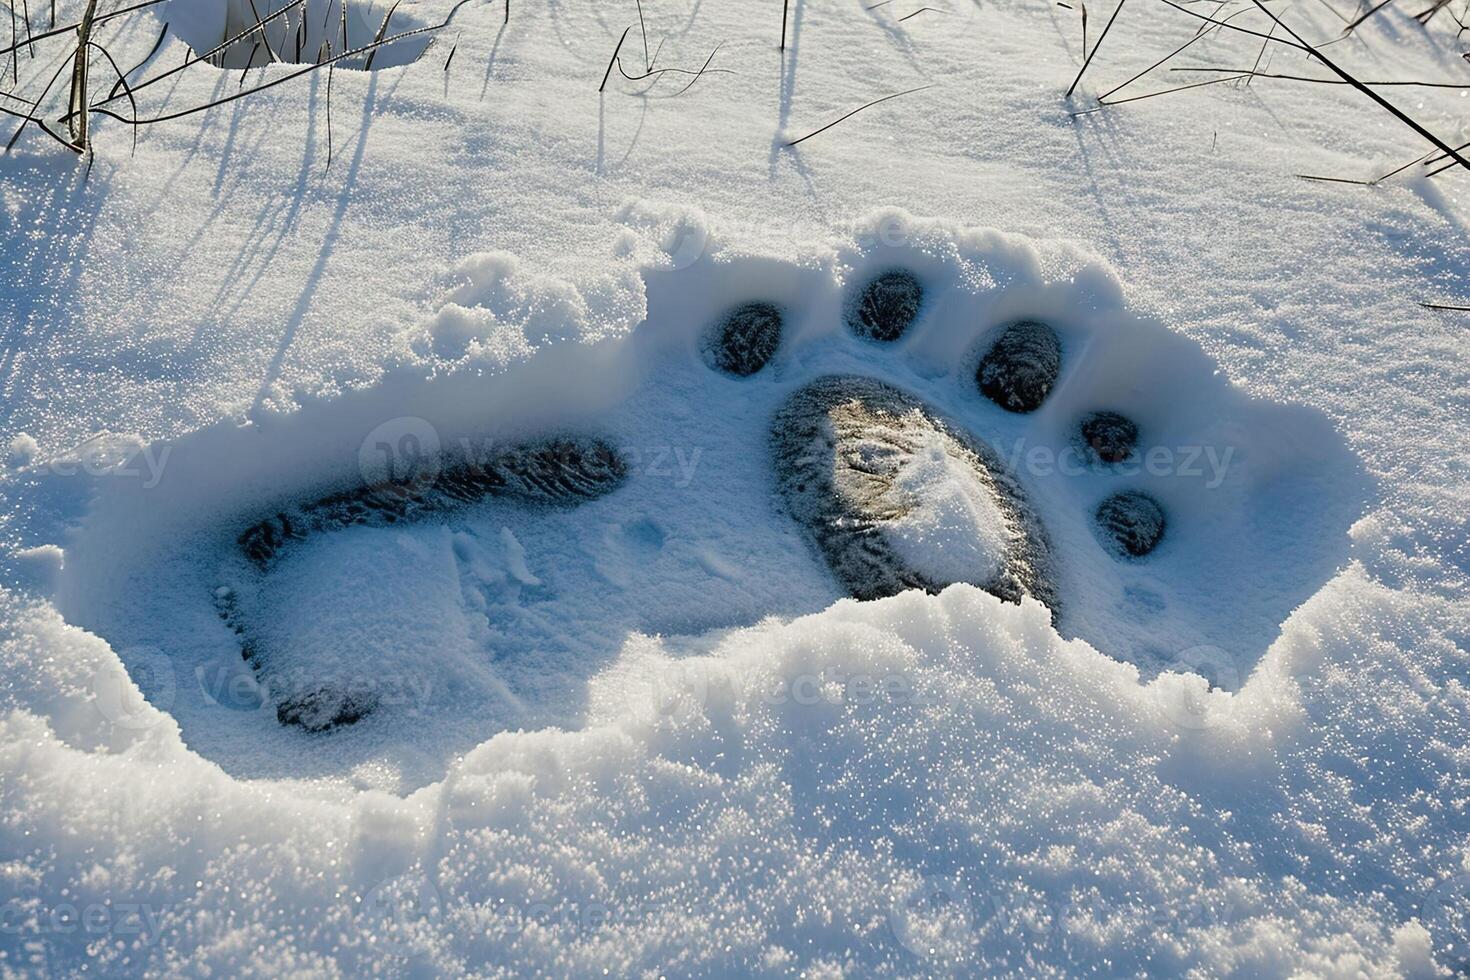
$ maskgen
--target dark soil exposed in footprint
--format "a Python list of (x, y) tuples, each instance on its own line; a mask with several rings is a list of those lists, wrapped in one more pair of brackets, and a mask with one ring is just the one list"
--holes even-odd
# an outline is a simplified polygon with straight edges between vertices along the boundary
[(1138, 429), (1135, 423), (1123, 415), (1108, 411), (1099, 411), (1088, 414), (1081, 422), (1079, 428), (1082, 441), (1100, 461), (1111, 464), (1125, 461), (1132, 455), (1138, 439)]
[(1139, 558), (1151, 553), (1157, 546), (1165, 533), (1166, 519), (1162, 507), (1154, 498), (1143, 492), (1130, 490), (1115, 494), (1102, 501), (1096, 512), (1096, 524), (1105, 546), (1121, 557)]
[[(1056, 619), (1059, 605), (1051, 574), (1050, 545), (1040, 522), (1016, 480), (992, 451), (937, 415), (917, 398), (880, 381), (862, 377), (824, 377), (795, 392), (777, 413), (772, 423), (771, 442), (779, 495), (844, 588), (853, 598), (876, 599), (917, 587), (933, 592), (959, 581), (969, 582), (1011, 602), (1028, 593), (1046, 604)], [(893, 533), (908, 514), (925, 503), (906, 489), (914, 467), (934, 464), (934, 453), (944, 454), (940, 462), (966, 484), (964, 491), (982, 495), (989, 503), (971, 512), (991, 515), (1005, 527), (979, 529), (983, 538), (1003, 542), (987, 568), (976, 567), (971, 575), (905, 557)]]
[(279, 724), (298, 726), (309, 732), (320, 732), (357, 722), (378, 708), (377, 696), (362, 696), (345, 689), (327, 685), (301, 695), (285, 698), (277, 704), (276, 714)]
[(976, 380), (982, 393), (1001, 407), (1016, 413), (1027, 413), (1039, 408), (1053, 387), (1060, 373), (1061, 363), (1060, 339), (1050, 326), (1036, 321), (1021, 321), (1005, 327), (980, 362), (976, 374)]
[(337, 493), (275, 515), (248, 528), (238, 539), (243, 553), (263, 571), (287, 544), (320, 532), (355, 526), (381, 526), (409, 521), (428, 514), (440, 513), (489, 497), (513, 497), (523, 501), (550, 504), (570, 504), (597, 497), (617, 488), (627, 473), (626, 463), (614, 449), (597, 439), (562, 438), (512, 446), (483, 461), (460, 461), (415, 479), (377, 483)]
[(774, 305), (762, 302), (751, 302), (732, 309), (705, 339), (704, 350), (705, 358), (711, 367), (728, 374), (743, 377), (755, 374), (767, 364), (779, 346), (782, 328), (782, 314)]
[(893, 270), (884, 273), (871, 280), (858, 295), (848, 318), (849, 327), (859, 336), (876, 341), (891, 342), (900, 338), (917, 317), (923, 301), (923, 287), (917, 277), (905, 270)]

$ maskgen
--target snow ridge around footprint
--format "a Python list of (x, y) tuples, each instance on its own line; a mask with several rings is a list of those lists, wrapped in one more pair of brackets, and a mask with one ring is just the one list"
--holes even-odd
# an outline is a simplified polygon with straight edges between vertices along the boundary
[(885, 211), (819, 253), (795, 262), (736, 252), (701, 232), (699, 256), (667, 255), (630, 230), (629, 292), (647, 302), (637, 326), (550, 344), (549, 309), (586, 321), (587, 296), (500, 258), (475, 257), (408, 345), (434, 366), (394, 370), (373, 386), (239, 426), (218, 425), (176, 441), (159, 485), (105, 484), (68, 544), (57, 600), (67, 618), (108, 638), (125, 662), (166, 658), (181, 680), (169, 706), (191, 746), (238, 776), (331, 776), (402, 792), (440, 777), (449, 761), (503, 729), (580, 725), (589, 678), (612, 667), (639, 636), (658, 635), (674, 653), (706, 650), (718, 632), (820, 611), (836, 601), (968, 581), (1006, 601), (1042, 601), (1058, 629), (1152, 675), (1204, 647), (1229, 660), (1242, 682), (1288, 615), (1339, 568), (1366, 488), (1359, 465), (1322, 414), (1252, 399), (1229, 382), (1191, 339), (1129, 309), (1107, 268), (1059, 247)]

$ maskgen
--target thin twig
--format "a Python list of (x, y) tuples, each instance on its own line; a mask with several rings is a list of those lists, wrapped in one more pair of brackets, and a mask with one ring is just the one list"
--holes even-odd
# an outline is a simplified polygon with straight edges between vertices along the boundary
[(327, 161), (324, 174), (329, 172), (333, 157), (333, 149), (331, 111), (331, 105), (332, 83), (336, 64), (331, 63), (331, 47), (328, 41), (326, 45), (329, 66), (326, 90), (327, 154)]
[(1395, 0), (1381, 0), (1360, 16), (1350, 22), (1344, 29), (1344, 33), (1349, 33), (1390, 4)]
[(1342, 183), (1366, 186), (1375, 186), (1376, 181), (1366, 181), (1354, 179), (1322, 176), (1307, 174), (1297, 174), (1296, 176), (1301, 179), (1320, 182)]
[(934, 86), (930, 84), (892, 94), (878, 99), (852, 110), (830, 123), (806, 135), (784, 144), (788, 147), (794, 146), (821, 133), (863, 110), (886, 101), (927, 89)]
[(253, 65), (255, 56), (261, 46), (258, 41), (253, 43), (246, 65), (242, 71), (237, 88), (242, 90), (250, 69)]
[[(709, 69), (708, 65), (723, 45), (723, 41), (711, 53), (702, 67), (698, 70), (673, 67), (651, 69), (640, 74), (630, 74), (623, 68), (620, 58), (614, 60), (622, 78), (632, 81), (638, 81), (653, 77), (658, 77), (668, 73), (691, 75), (697, 76), (693, 80), (697, 81), (699, 76), (707, 73), (728, 74), (736, 74), (732, 69)], [(644, 91), (651, 90), (651, 86)]]
[(1159, 0), (1165, 5), (1198, 20), (1245, 35), (1266, 39), (1285, 46), (1310, 53), (1311, 49), (1303, 44), (1299, 44), (1246, 28), (1231, 24), (1227, 20), (1221, 21), (1196, 12), (1170, 0)]
[(622, 34), (609, 62), (603, 79), (598, 90), (600, 92), (604, 91), (606, 85), (612, 70), (617, 61), (619, 51), (631, 28), (631, 25)]
[(160, 48), (169, 29), (169, 24), (165, 22), (157, 39), (147, 55), (132, 69), (119, 78), (108, 95), (113, 96), (117, 94), (119, 88), (124, 84), (124, 80), (127, 76), (143, 68), (154, 56)]
[[(144, 0), (142, 2), (117, 10), (105, 15), (95, 17), (93, 23), (99, 25), (110, 20), (144, 8), (164, 2), (166, 0)], [(74, 31), (79, 27), (80, 23), (74, 23), (59, 28), (55, 28), (33, 36), (27, 43), (31, 43)], [(7, 54), (18, 48), (18, 43), (0, 50), (0, 55)]]
[(322, 63), (307, 66), (264, 82), (251, 89), (184, 110), (145, 119), (130, 119), (105, 107), (106, 100), (91, 107), (94, 111), (134, 125), (149, 125), (184, 117), (244, 98), (345, 60), (358, 57), (378, 47), (392, 44), (411, 37), (443, 29), (451, 23), (457, 11), (471, 0), (459, 0), (443, 23), (414, 29), (341, 53)]
[(1067, 91), (1066, 97), (1070, 98), (1075, 90), (1092, 59), (1100, 48), (1106, 36), (1127, 0), (1119, 0), (1118, 5), (1114, 10), (1097, 42), (1085, 57), (1084, 62), (1072, 84)]
[[(723, 45), (721, 41), (711, 52), (706, 61), (692, 79), (681, 89), (671, 97), (676, 97), (681, 96), (696, 84), (703, 76), (707, 71), (724, 73), (724, 70), (709, 69), (709, 65), (713, 60), (715, 56)], [(657, 58), (657, 51), (655, 54), (655, 61)]]
[[(1125, 81), (1099, 96), (1100, 102), (1136, 81), (1164, 64), (1182, 52), (1201, 39), (1208, 36), (1212, 29), (1207, 26), (1203, 28), (1182, 45), (1171, 53)], [(1228, 23), (1229, 19), (1239, 15), (1245, 11), (1238, 11), (1222, 23)]]
[[(277, 56), (273, 49), (266, 32), (264, 28), (264, 24), (255, 6), (254, 0), (248, 0), (252, 13), (256, 17), (256, 21), (259, 28), (261, 41), (265, 47), (269, 62), (283, 61), (284, 59)], [(287, 22), (289, 28), (289, 18)], [(252, 54), (252, 64), (253, 62), (253, 52)], [(247, 64), (247, 68), (252, 65)]]
[[(6, 154), (10, 151), (24, 131), (27, 124), (32, 121), (40, 122), (39, 118), (33, 114), (40, 112), (40, 106), (68, 65), (64, 58), (52, 77), (33, 104), (18, 97), (6, 94), (17, 101), (30, 105), (31, 115), (24, 116), (20, 125), (12, 135), (5, 148)], [(68, 144), (42, 124), (42, 128), (50, 135), (64, 145)], [(0, 111), (7, 111), (0, 107)]]
[[(28, 51), (30, 58), (35, 59), (35, 52), (28, 7), (28, 0), (22, 0), (22, 4), (23, 18), (26, 30)], [(12, 0), (12, 17), (14, 11)]]
[(646, 25), (641, 5), (641, 0), (635, 0), (639, 18), (639, 23), (642, 36), (643, 45), (645, 56), (645, 70), (651, 69), (652, 65), (649, 55), (648, 40), (646, 29)]
[[(1224, 77), (1172, 88), (1164, 90), (1107, 102), (1099, 100), (1100, 106), (1105, 107), (1115, 106), (1165, 95), (1200, 87), (1218, 84), (1247, 77), (1243, 72), (1241, 75)], [(1086, 110), (1073, 115), (1079, 115), (1098, 110)]]
[[(1201, 72), (1231, 74), (1233, 75), (1245, 73), (1254, 77), (1336, 85), (1351, 84), (1341, 79), (1311, 77), (1298, 75), (1216, 67), (1181, 67), (1170, 70), (1178, 72)], [(1367, 86), (1382, 87), (1392, 86), (1436, 88), (1453, 90), (1470, 89), (1470, 83), (1433, 82), (1405, 80), (1393, 81), (1365, 81), (1360, 83)]]
[(43, 118), (26, 113), (17, 112), (0, 105), (0, 114), (20, 119), (23, 125), (28, 122), (34, 122), (44, 131), (62, 146), (71, 150), (75, 150), (74, 146), (66, 139), (52, 130)]
[(75, 55), (70, 96), (68, 125), (73, 145), (80, 151), (86, 151), (88, 136), (87, 91), (88, 87), (89, 45), (94, 21), (97, 0), (88, 0), (78, 30), (78, 47)]
[[(94, 42), (89, 41), (88, 44), (100, 52), (112, 67), (123, 87), (123, 90), (132, 106), (135, 117), (138, 110), (136, 101), (127, 82), (115, 60), (107, 50)], [(132, 153), (136, 155), (137, 139), (137, 130), (135, 126), (132, 130)]]
[(1313, 48), (1258, 0), (1253, 0), (1256, 6), (1264, 12), (1330, 70), (1381, 106), (1420, 135), (1450, 155), (1459, 164), (1470, 170), (1470, 162), (1421, 125), (1343, 70), (1334, 62), (1318, 50)]
[[(377, 42), (381, 42), (387, 31), (389, 24), (394, 13), (401, 0), (396, 0), (389, 9), (374, 39)], [(364, 71), (371, 71), (373, 61), (377, 53), (376, 46), (373, 51), (369, 53), (364, 66)]]
[(1247, 87), (1256, 75), (1262, 59), (1265, 55), (1274, 34), (1275, 25), (1273, 24), (1267, 39), (1263, 41), (1257, 55), (1254, 63), (1250, 72), (1251, 77), (1246, 80)]
[(216, 55), (220, 55), (240, 40), (263, 29), (264, 25), (306, 1), (304, 0), (290, 0), (292, 1), (261, 21), (225, 39), (219, 44), (205, 52), (188, 56), (182, 64), (153, 77), (139, 82), (133, 86), (135, 92), (166, 78), (185, 70), (193, 65), (211, 58)]

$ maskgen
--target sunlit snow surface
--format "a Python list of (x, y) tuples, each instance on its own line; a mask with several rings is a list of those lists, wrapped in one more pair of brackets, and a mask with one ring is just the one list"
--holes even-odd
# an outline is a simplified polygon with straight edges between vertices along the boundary
[[(14, 970), (176, 974), (639, 974), (1425, 973), (1470, 962), (1465, 845), (1465, 366), (1463, 334), (1413, 303), (1464, 289), (1461, 204), (1425, 184), (1362, 193), (1296, 182), (1288, 167), (1352, 168), (1336, 151), (1254, 135), (1285, 112), (1330, 147), (1338, 93), (1204, 90), (1193, 116), (1069, 117), (1057, 98), (1076, 71), (1076, 25), (1063, 10), (958, 8), (901, 22), (878, 12), (798, 3), (784, 62), (749, 11), (645, 8), (671, 59), (700, 61), (722, 40), (739, 76), (708, 76), (678, 100), (594, 91), (629, 11), (534, 10), (466, 9), (452, 75), (440, 72), (448, 38), (412, 68), (335, 79), (333, 169), (325, 168), (324, 87), (307, 83), (146, 134), (135, 160), (104, 122), (90, 181), (70, 181), (70, 160), (30, 144), (0, 165), (4, 212), (23, 235), (5, 248), (6, 621), (0, 749), (0, 951)], [(1014, 469), (1054, 542), (1062, 618), (963, 586), (869, 603), (848, 602), (773, 497), (768, 422), (792, 390), (832, 373), (876, 378), (906, 391), (993, 448)], [(492, 499), (427, 522), (325, 533), (296, 545), (264, 574), (242, 559), (235, 537), (254, 520), (373, 475), (387, 449), (481, 447), (552, 433), (595, 434), (629, 459), (625, 485), (577, 508), (544, 511)], [(317, 735), (277, 724), (270, 677), (251, 671), (217, 601), (224, 587), (249, 634), (291, 669), (344, 673), (384, 696), (380, 712)], [(977, 393), (974, 368), (995, 328), (1023, 317), (1049, 321), (1062, 339), (1063, 373), (1042, 409), (1012, 416)], [(706, 331), (735, 303), (779, 306), (786, 329), (770, 365), (743, 380), (711, 372), (699, 351)], [(855, 289), (893, 267), (913, 270), (927, 299), (910, 333), (886, 346), (851, 336), (842, 313)], [(1155, 468), (1062, 470), (1081, 416), (1120, 410), (1171, 456)], [(1107, 494), (1136, 487), (1161, 500), (1169, 532), (1146, 560), (1118, 561), (1099, 541), (1090, 516)], [(794, 152), (778, 145), (869, 98), (920, 80), (950, 78), (951, 91), (871, 110)], [(907, 547), (975, 519), (954, 474), (914, 473), (939, 494)], [(1121, 79), (1189, 38), (1153, 24), (1105, 70)], [(1392, 159), (1400, 139), (1371, 116), (1351, 134)], [(132, 65), (151, 47), (158, 20), (121, 31)], [(173, 98), (207, 97), (215, 85), (187, 80)]]

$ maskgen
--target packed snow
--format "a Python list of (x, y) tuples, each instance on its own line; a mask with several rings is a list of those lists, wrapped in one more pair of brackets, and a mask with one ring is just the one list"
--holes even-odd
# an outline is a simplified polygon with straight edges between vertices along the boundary
[[(1396, 120), (1345, 87), (1253, 78), (1076, 116), (1102, 93), (1191, 39), (1199, 23), (1165, 5), (1126, 7), (1073, 100), (1062, 97), (1082, 63), (1079, 11), (1035, 2), (881, 5), (795, 0), (783, 52), (778, 7), (645, 1), (646, 61), (636, 6), (466, 4), (409, 54), (310, 74), (209, 110), (140, 128), (98, 118), (90, 161), (29, 134), (0, 160), (3, 496), (0, 699), (0, 970), (21, 974), (186, 975), (1438, 975), (1470, 965), (1469, 692), (1470, 368), (1463, 315), (1419, 303), (1469, 304), (1466, 178), (1407, 176), (1373, 187), (1300, 180), (1298, 172), (1368, 178), (1425, 149)], [(849, 598), (777, 498), (770, 420), (794, 392), (832, 375), (871, 378), (902, 390), (995, 452), (1023, 489), (1050, 540), (1058, 610), (980, 589), (1017, 543), (990, 490), (932, 441), (895, 478), (904, 516), (887, 533), (902, 557), (960, 585), (861, 602)], [(409, 520), (307, 533), (263, 569), (239, 545), (250, 526), (336, 492), (535, 439), (600, 439), (627, 465), (617, 488), (562, 507), (491, 495)], [(239, 29), (236, 0), (171, 0), (105, 26), (116, 61), (163, 71)], [(1406, 7), (1329, 49), (1365, 72), (1467, 79), (1453, 29), (1419, 27)], [(1000, 328), (1033, 319), (1056, 330), (1060, 368), (1034, 411), (1010, 411), (981, 394), (976, 372)], [(148, 117), (219, 98), (298, 69), (241, 49), (136, 94)], [(709, 358), (710, 336), (748, 303), (778, 313), (777, 340), (735, 373)], [(900, 269), (923, 296), (897, 337), (854, 327), (866, 288)], [(1098, 511), (1121, 492), (1158, 502), (1162, 535), (1143, 555), (1119, 551)], [(319, 731), (281, 722), (280, 704), (327, 688), (369, 709)], [(1453, 143), (1465, 139), (1465, 90), (1415, 90), (1416, 111)], [(1136, 425), (1137, 453), (1101, 459), (1081, 423), (1104, 410)], [(371, 38), (388, 10), (307, 2), (297, 37), (319, 17)], [(1214, 33), (1193, 46), (1198, 65), (1250, 64), (1261, 41)], [(1277, 7), (1304, 35), (1333, 38), (1342, 22), (1319, 2)], [(452, 3), (420, 0), (391, 15), (402, 31), (445, 22)], [(62, 61), (20, 53), (12, 81), (48, 79)], [(790, 145), (873, 98), (927, 85)], [(689, 71), (630, 80), (650, 63)], [(1274, 72), (1312, 67), (1281, 51)]]

